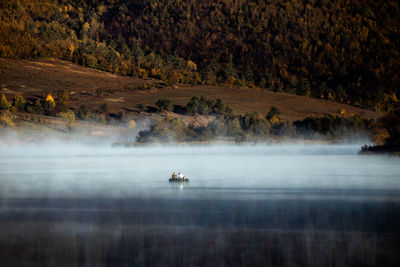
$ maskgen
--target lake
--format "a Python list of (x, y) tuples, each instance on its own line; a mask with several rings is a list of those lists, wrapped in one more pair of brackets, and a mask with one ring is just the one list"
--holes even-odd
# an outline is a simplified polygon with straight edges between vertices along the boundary
[[(0, 261), (7, 266), (250, 266), (395, 266), (399, 262), (400, 236), (400, 157), (357, 155), (361, 145), (323, 145), (317, 144), (188, 146), (184, 145), (149, 146), (126, 148), (51, 142), (40, 145), (10, 145), (1, 147), (0, 166)], [(182, 172), (191, 181), (184, 184), (168, 183), (172, 172)]]

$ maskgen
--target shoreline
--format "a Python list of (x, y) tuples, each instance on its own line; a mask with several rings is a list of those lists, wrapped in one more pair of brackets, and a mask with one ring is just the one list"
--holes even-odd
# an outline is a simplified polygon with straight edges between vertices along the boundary
[(323, 140), (304, 140), (294, 139), (290, 140), (286, 139), (284, 140), (280, 140), (270, 139), (272, 140), (254, 141), (242, 141), (238, 142), (233, 140), (217, 140), (195, 141), (173, 142), (116, 142), (112, 144), (112, 147), (135, 147), (162, 146), (168, 146), (172, 145), (177, 146), (188, 146), (193, 145), (197, 146), (220, 145), (235, 145), (239, 146), (244, 145), (255, 145), (260, 144), (269, 145), (292, 144), (294, 145), (299, 144), (305, 144), (309, 145), (322, 144), (326, 145), (343, 144), (339, 141)]
[(396, 156), (400, 156), (400, 145), (376, 145), (372, 146), (364, 145), (366, 146), (362, 146), (360, 151), (359, 154), (363, 155), (367, 155), (371, 154), (375, 155), (380, 154), (387, 154)]

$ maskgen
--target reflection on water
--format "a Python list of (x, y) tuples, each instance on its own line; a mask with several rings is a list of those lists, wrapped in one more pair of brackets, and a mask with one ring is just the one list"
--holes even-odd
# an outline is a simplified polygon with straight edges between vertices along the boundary
[[(180, 146), (121, 148), (55, 145), (46, 147), (3, 147), (0, 159), (0, 261), (9, 266), (151, 266), (155, 265), (188, 266), (360, 266), (395, 265), (399, 258), (400, 238), (398, 228), (400, 224), (400, 158), (383, 156), (361, 156), (357, 154), (359, 146), (299, 145), (200, 146), (196, 147)], [(177, 170), (186, 174), (191, 180), (187, 183), (168, 183), (171, 173)]]

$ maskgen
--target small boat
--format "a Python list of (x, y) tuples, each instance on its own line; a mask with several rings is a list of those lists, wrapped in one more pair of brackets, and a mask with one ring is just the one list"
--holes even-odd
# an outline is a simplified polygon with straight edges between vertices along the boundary
[(189, 182), (189, 179), (185, 178), (183, 179), (175, 178), (171, 178), (170, 177), (169, 182)]

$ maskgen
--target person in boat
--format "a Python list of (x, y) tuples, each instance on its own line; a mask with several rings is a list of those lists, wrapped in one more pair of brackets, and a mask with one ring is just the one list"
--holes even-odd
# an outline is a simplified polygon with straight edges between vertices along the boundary
[(178, 179), (183, 180), (185, 179), (184, 175), (181, 173), (178, 174)]
[(175, 172), (173, 172), (172, 175), (172, 179), (177, 179), (177, 176)]

